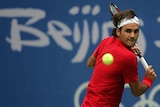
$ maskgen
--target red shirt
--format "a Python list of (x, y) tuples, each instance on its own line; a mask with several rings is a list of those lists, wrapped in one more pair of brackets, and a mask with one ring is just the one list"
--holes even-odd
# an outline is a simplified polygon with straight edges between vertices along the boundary
[[(121, 102), (121, 99), (124, 88), (124, 84), (127, 83), (134, 82), (138, 81), (138, 67), (137, 60), (136, 56), (132, 50), (126, 46), (117, 38), (113, 36), (106, 38), (100, 42), (100, 43), (94, 52), (94, 56), (96, 57), (96, 62), (87, 90), (86, 95), (83, 102), (81, 107), (119, 107), (119, 103)], [(112, 54), (114, 58), (114, 62), (110, 65), (105, 65), (102, 61), (102, 56), (106, 53), (110, 53)]]

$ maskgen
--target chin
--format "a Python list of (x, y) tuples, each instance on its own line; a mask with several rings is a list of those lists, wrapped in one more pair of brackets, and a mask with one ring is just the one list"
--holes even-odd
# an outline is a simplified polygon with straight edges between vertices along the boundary
[(129, 48), (130, 47), (133, 47), (135, 45), (135, 41), (134, 43), (132, 42), (130, 43), (128, 43)]
[(132, 47), (136, 44), (125, 44), (129, 47)]

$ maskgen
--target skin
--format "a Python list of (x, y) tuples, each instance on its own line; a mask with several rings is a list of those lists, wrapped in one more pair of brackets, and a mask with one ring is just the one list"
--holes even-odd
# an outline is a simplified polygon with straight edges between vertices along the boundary
[(123, 43), (129, 47), (133, 47), (135, 44), (139, 36), (139, 26), (137, 24), (133, 23), (125, 25), (121, 28), (121, 30), (117, 28), (116, 31), (118, 37)]
[[(118, 37), (123, 43), (129, 47), (130, 47), (134, 50), (136, 50), (140, 51), (138, 47), (134, 46), (138, 38), (139, 34), (139, 26), (137, 24), (133, 23), (125, 25), (121, 28), (121, 30), (117, 28), (116, 31)], [(137, 97), (138, 96), (139, 96), (146, 92), (148, 88), (146, 84), (141, 83), (141, 82), (138, 81), (136, 82), (129, 83), (131, 90), (132, 94)], [(156, 78), (157, 77), (155, 72), (151, 64), (147, 69), (144, 75), (144, 77), (150, 78), (153, 81), (153, 83)], [(88, 58), (87, 65), (89, 67), (94, 67), (95, 65), (96, 59), (93, 54)]]

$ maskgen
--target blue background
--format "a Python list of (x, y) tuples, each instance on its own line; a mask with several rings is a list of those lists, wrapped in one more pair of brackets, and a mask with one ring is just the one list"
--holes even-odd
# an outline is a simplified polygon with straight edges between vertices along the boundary
[[(138, 105), (141, 107), (160, 107), (160, 86), (159, 82), (160, 68), (159, 60), (160, 46), (159, 42), (160, 38), (159, 32), (160, 26), (160, 21), (157, 20), (160, 16), (160, 1), (156, 0), (155, 1), (137, 0), (124, 1), (120, 0), (119, 1), (113, 0), (94, 0), (90, 1), (82, 0), (47, 0), (43, 1), (31, 0), (15, 0), (11, 1), (7, 0), (1, 0), (0, 3), (0, 107), (79, 107), (84, 97), (86, 85), (93, 70), (86, 67), (86, 61), (102, 38), (109, 36), (110, 32), (105, 34), (104, 31), (111, 31), (112, 27), (111, 21), (111, 17), (108, 6), (110, 2), (113, 2), (122, 10), (130, 8), (134, 10), (142, 21), (141, 25), (142, 37), (138, 43), (142, 51), (144, 56), (149, 64), (152, 64), (158, 76), (152, 87), (143, 95), (137, 98), (133, 97), (129, 89), (125, 87), (124, 95), (122, 99), (121, 107), (132, 107), (130, 106), (138, 107)], [(145, 71), (139, 61), (139, 68), (140, 80), (142, 79)], [(32, 17), (40, 17), (42, 14), (41, 18), (28, 24), (26, 22)], [(94, 23), (99, 30), (93, 30)], [(43, 42), (35, 44), (39, 39)], [(28, 9), (32, 9), (27, 14)], [(25, 42), (29, 41), (31, 42), (25, 44)], [(39, 35), (42, 35), (43, 40)], [(92, 34), (93, 31), (95, 35)], [(37, 9), (37, 11), (33, 10)]]

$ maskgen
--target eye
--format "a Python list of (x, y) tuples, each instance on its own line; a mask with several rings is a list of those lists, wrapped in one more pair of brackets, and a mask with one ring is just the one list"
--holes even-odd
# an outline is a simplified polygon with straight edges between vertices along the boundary
[(138, 33), (139, 31), (139, 29), (138, 29), (134, 31), (134, 33)]
[(130, 33), (133, 31), (130, 29), (126, 29), (125, 32)]

